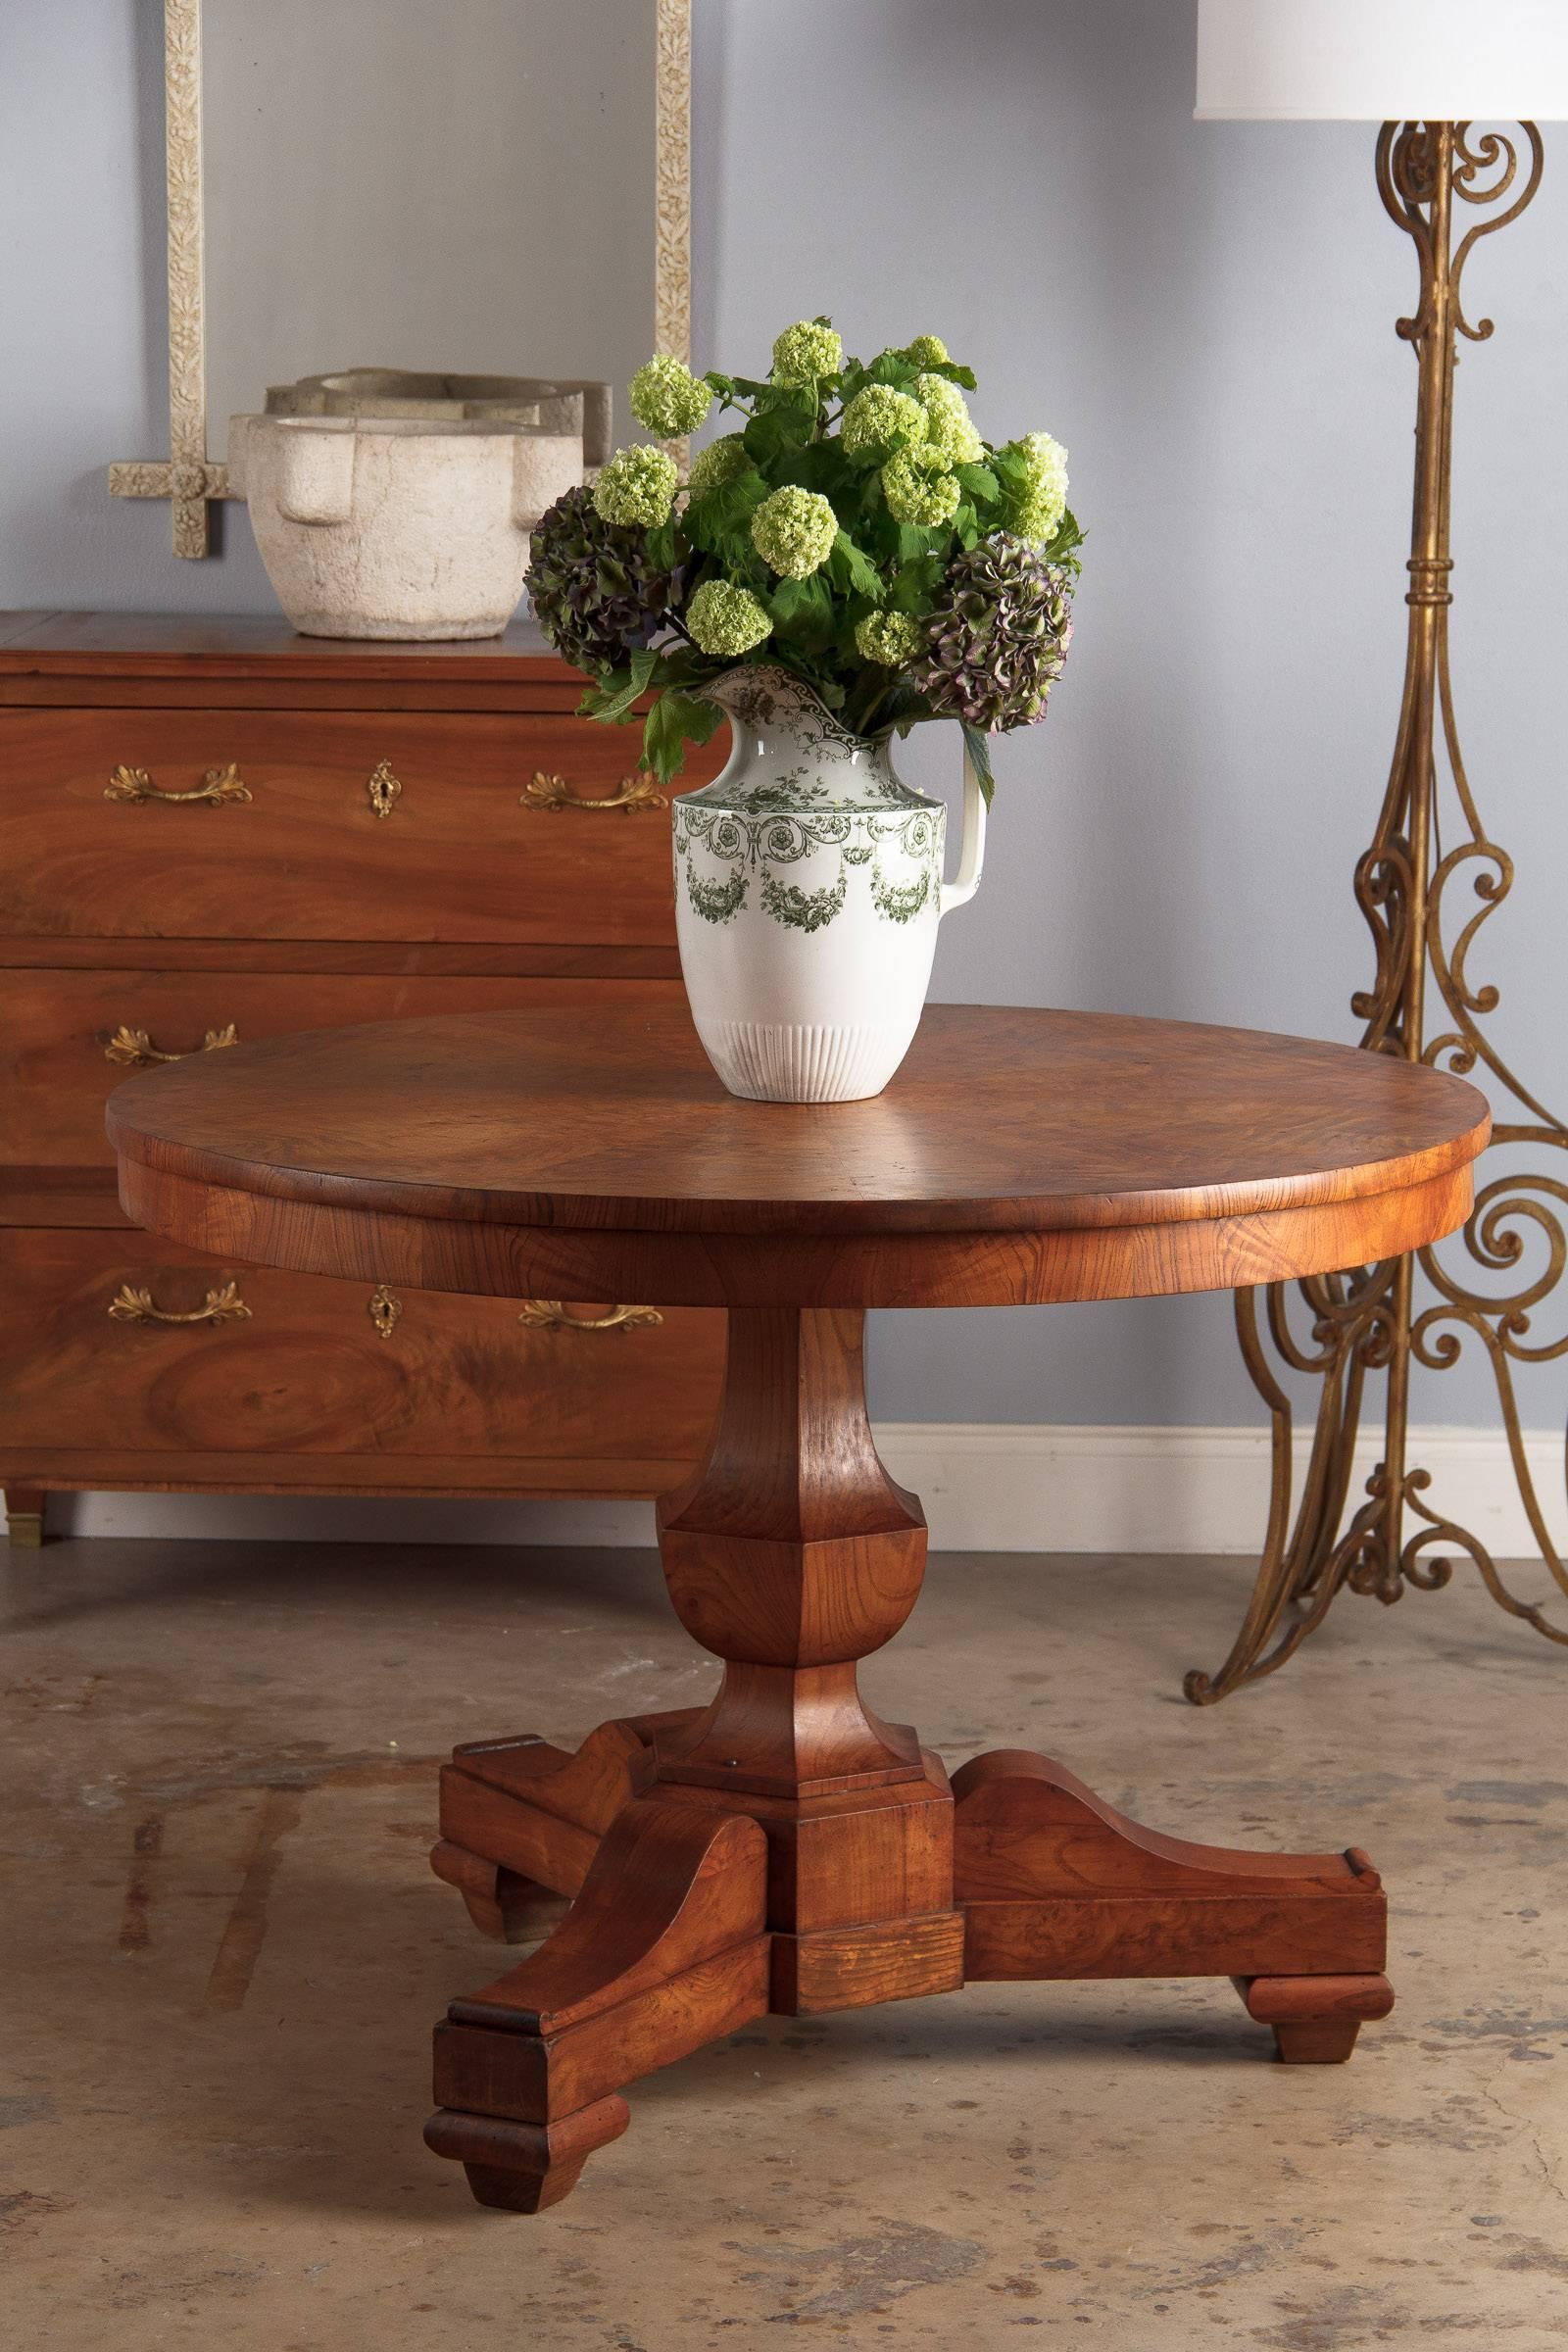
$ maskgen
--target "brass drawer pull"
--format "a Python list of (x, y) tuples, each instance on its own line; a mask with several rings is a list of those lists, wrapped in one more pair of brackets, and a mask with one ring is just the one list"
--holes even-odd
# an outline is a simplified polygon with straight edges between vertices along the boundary
[(528, 1328), (593, 1332), (658, 1327), (664, 1319), (660, 1311), (649, 1306), (617, 1304), (603, 1316), (578, 1316), (567, 1311), (559, 1299), (534, 1299), (526, 1301), (517, 1317), (518, 1322)]
[(380, 1285), (368, 1302), (367, 1311), (382, 1341), (390, 1339), (396, 1325), (404, 1313), (404, 1302), (394, 1296), (386, 1285)]
[(389, 818), (404, 787), (386, 759), (381, 759), (367, 782), (367, 796), (370, 807), (376, 817), (383, 819)]
[(592, 812), (621, 809), (624, 813), (667, 808), (670, 801), (652, 775), (642, 770), (622, 779), (614, 795), (591, 797), (576, 793), (564, 776), (537, 771), (519, 798), (520, 806), (553, 812), (568, 809)]
[(236, 1283), (232, 1278), (220, 1288), (208, 1290), (202, 1307), (187, 1313), (162, 1309), (155, 1304), (149, 1290), (122, 1283), (107, 1310), (109, 1318), (127, 1323), (174, 1325), (219, 1324), (252, 1317), (250, 1309), (239, 1297)]
[(219, 805), (252, 801), (252, 794), (233, 762), (207, 770), (201, 785), (187, 791), (165, 790), (155, 786), (146, 770), (122, 764), (115, 769), (104, 791), (106, 801), (130, 804), (154, 802), (166, 805), (204, 803)]
[(119, 1066), (130, 1068), (170, 1063), (185, 1057), (189, 1052), (211, 1052), (234, 1046), (238, 1043), (235, 1025), (231, 1022), (220, 1030), (208, 1029), (200, 1048), (177, 1052), (163, 1051), (154, 1045), (147, 1031), (121, 1023), (104, 1050), (104, 1058)]

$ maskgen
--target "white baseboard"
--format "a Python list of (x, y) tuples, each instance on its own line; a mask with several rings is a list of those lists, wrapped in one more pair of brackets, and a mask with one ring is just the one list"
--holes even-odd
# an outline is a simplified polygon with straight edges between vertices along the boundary
[[(1254, 1554), (1261, 1544), (1269, 1496), (1269, 1444), (1266, 1428), (1038, 1425), (899, 1425), (880, 1428), (877, 1443), (891, 1472), (920, 1494), (938, 1548), (1013, 1551)], [(1498, 1558), (1534, 1555), (1538, 1549), (1517, 1492), (1504, 1437), (1492, 1429), (1435, 1426), (1412, 1429), (1409, 1459), (1434, 1474), (1427, 1499), (1478, 1537)], [(1562, 1434), (1540, 1430), (1526, 1434), (1527, 1454), (1555, 1543), (1568, 1544)], [(1381, 1429), (1357, 1445), (1353, 1500), (1359, 1501), (1381, 1452)], [(1303, 1434), (1295, 1448), (1298, 1483), (1305, 1464), (1309, 1443)]]
[[(922, 1497), (936, 1548), (983, 1551), (1255, 1553), (1260, 1541), (1268, 1498), (1268, 1442), (1265, 1428), (897, 1423), (879, 1425), (877, 1442), (891, 1473)], [(652, 1505), (617, 1501), (501, 1502), (172, 1494), (97, 1494), (54, 1499), (52, 1523), (81, 1535), (388, 1542), (454, 1540), (500, 1544), (640, 1545), (653, 1543)], [(1520, 1502), (1504, 1439), (1494, 1429), (1435, 1426), (1412, 1431), (1411, 1458), (1434, 1473), (1428, 1498), (1502, 1557), (1527, 1557), (1537, 1550)], [(1544, 1430), (1528, 1433), (1524, 1444), (1555, 1543), (1568, 1544), (1561, 1434)], [(1379, 1433), (1373, 1432), (1357, 1447), (1356, 1496), (1378, 1458)]]

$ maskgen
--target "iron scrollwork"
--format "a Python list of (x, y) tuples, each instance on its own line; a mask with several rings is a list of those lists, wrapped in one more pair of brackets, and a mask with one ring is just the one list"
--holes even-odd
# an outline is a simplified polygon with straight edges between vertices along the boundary
[[(1568, 1643), (1568, 1628), (1510, 1591), (1484, 1543), (1428, 1499), (1432, 1473), (1408, 1461), (1410, 1370), (1447, 1370), (1473, 1342), (1486, 1351), (1525, 1514), (1554, 1584), (1568, 1596), (1568, 1563), (1550, 1536), (1523, 1434), (1513, 1367), (1561, 1360), (1568, 1335), (1538, 1337), (1534, 1312), (1557, 1292), (1568, 1260), (1568, 1160), (1539, 1173), (1527, 1161), (1521, 1173), (1484, 1174), (1462, 1235), (1384, 1264), (1293, 1287), (1310, 1321), (1304, 1339), (1292, 1326), (1293, 1290), (1248, 1291), (1235, 1296), (1239, 1346), (1272, 1421), (1272, 1501), (1252, 1601), (1223, 1667), (1187, 1676), (1187, 1696), (1203, 1704), (1280, 1668), (1315, 1629), (1343, 1589), (1393, 1604), (1406, 1589), (1441, 1590), (1466, 1560), (1498, 1605), (1555, 1642)], [(1472, 980), (1469, 961), (1482, 929), (1513, 888), (1514, 862), (1483, 825), (1459, 748), (1448, 663), (1448, 486), (1456, 339), (1488, 340), (1494, 321), (1466, 318), (1460, 280), (1476, 241), (1519, 217), (1540, 186), (1544, 147), (1535, 124), (1477, 134), (1468, 122), (1384, 124), (1377, 146), (1377, 184), (1387, 211), (1415, 243), (1419, 272), (1418, 308), (1396, 327), (1418, 357), (1419, 388), (1407, 662), (1395, 756), (1374, 838), (1355, 868), (1354, 893), (1373, 939), (1373, 980), (1350, 999), (1365, 1049), (1490, 1080), (1497, 1115), (1482, 1170), (1523, 1154), (1568, 1151), (1568, 1128), (1507, 1065), (1482, 1026), (1500, 1002), (1496, 986)], [(1386, 1376), (1383, 1453), (1348, 1520), (1368, 1374)], [(1321, 1382), (1315, 1424), (1298, 1500), (1292, 1401), (1282, 1380), (1286, 1369)], [(1455, 236), (1456, 205), (1494, 209)], [(1416, 1277), (1437, 1296), (1417, 1305)], [(1449, 789), (1437, 788), (1441, 746)], [(1444, 848), (1444, 815), (1459, 834)]]

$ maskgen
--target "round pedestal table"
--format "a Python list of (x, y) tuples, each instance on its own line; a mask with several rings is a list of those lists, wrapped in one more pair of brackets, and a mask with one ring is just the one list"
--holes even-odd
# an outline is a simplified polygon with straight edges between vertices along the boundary
[(1383, 1889), (1363, 1853), (1263, 1854), (1195, 1844), (1137, 1826), (1050, 1759), (1018, 1749), (978, 1754), (950, 1776), (908, 1726), (882, 1721), (858, 1694), (857, 1662), (891, 1640), (916, 1602), (927, 1540), (919, 1502), (883, 1469), (865, 1413), (860, 1342), (865, 1309), (1010, 1305), (1238, 1287), (1372, 1263), (1459, 1227), (1489, 1122), (1484, 1098), (1459, 1079), (1353, 1048), (1163, 1021), (1010, 1008), (933, 1006), (895, 1083), (877, 1100), (822, 1107), (740, 1102), (719, 1089), (680, 1005), (640, 1005), (633, 991), (567, 1027), (549, 1011), (473, 1014), (289, 1036), (170, 1065), (121, 1086), (108, 1109), (124, 1208), (136, 1222), (219, 1258), (457, 1293), (724, 1307), (730, 1336), (719, 1418), (703, 1467), (658, 1506), (663, 1574), (681, 1623), (723, 1666), (710, 1704), (601, 1724), (574, 1752), (525, 1735), (462, 1745), (444, 1770), (435, 1866), (485, 1931), (536, 1946), (437, 2027), (432, 2150), (462, 2161), (480, 2202), (531, 2213), (564, 2196), (591, 2153), (626, 2129), (625, 2084), (767, 2012), (812, 2014), (958, 1989), (967, 1980), (1228, 1976), (1288, 2063), (1345, 2060), (1362, 2023), (1389, 2011)]

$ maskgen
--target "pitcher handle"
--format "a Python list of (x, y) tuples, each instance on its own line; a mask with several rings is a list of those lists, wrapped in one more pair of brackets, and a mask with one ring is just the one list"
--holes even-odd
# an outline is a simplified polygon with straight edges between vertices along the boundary
[(943, 915), (969, 901), (977, 892), (983, 869), (986, 835), (987, 810), (978, 776), (965, 745), (963, 757), (964, 785), (961, 839), (957, 871), (953, 881), (942, 884), (938, 912)]

